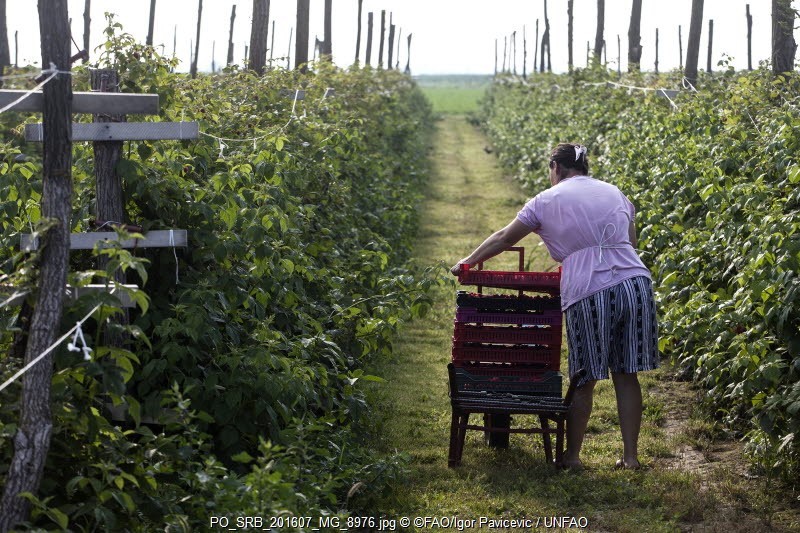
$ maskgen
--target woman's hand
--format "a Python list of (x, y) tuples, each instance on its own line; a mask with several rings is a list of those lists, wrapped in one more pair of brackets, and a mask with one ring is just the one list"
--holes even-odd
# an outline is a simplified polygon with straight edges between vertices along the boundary
[(451, 267), (450, 271), (454, 276), (458, 276), (461, 271), (465, 266), (468, 270), (470, 266), (470, 265), (462, 260), (461, 260), (452, 267)]
[(463, 265), (467, 265), (467, 269), (472, 265), (478, 264), (504, 251), (513, 246), (521, 239), (532, 231), (532, 230), (518, 219), (515, 219), (505, 227), (497, 231), (490, 236), (468, 256), (461, 260), (451, 268), (451, 273), (456, 276), (463, 269)]

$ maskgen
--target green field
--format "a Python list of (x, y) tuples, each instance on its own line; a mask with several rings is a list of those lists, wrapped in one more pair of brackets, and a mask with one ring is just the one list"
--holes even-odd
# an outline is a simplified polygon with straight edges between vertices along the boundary
[(491, 76), (477, 75), (423, 75), (415, 79), (425, 95), (432, 103), (434, 112), (444, 114), (464, 114), (477, 111), (480, 99), (483, 95), (491, 80)]

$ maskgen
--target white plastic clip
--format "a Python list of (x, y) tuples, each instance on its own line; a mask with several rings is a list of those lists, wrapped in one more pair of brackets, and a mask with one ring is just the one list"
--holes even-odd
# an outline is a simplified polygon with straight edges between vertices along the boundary
[(71, 342), (67, 344), (67, 349), (72, 352), (78, 352), (82, 351), (84, 355), (84, 360), (89, 361), (91, 358), (90, 354), (93, 350), (86, 343), (82, 330), (80, 321), (76, 325), (76, 329)]

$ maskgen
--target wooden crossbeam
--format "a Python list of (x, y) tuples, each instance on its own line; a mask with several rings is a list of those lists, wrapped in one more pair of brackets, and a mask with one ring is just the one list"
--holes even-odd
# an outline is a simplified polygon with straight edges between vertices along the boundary
[[(188, 243), (187, 230), (180, 229), (172, 230), (158, 230), (150, 231), (144, 234), (145, 239), (128, 239), (120, 243), (122, 248), (141, 248), (186, 247)], [(70, 237), (70, 249), (74, 250), (83, 249), (93, 249), (98, 242), (102, 248), (104, 243), (117, 240), (117, 232), (93, 232), (89, 233), (73, 233)], [(31, 234), (22, 234), (20, 248), (25, 252), (36, 250), (38, 246), (38, 240), (32, 239)]]
[[(90, 284), (90, 285), (78, 287), (66, 286), (65, 291), (65, 296), (67, 299), (74, 300), (85, 294), (93, 292), (107, 292), (112, 289), (103, 284)], [(28, 293), (14, 293), (13, 291), (0, 287), (0, 301), (7, 306), (17, 306), (21, 305)], [(119, 301), (121, 306), (125, 308), (134, 308), (135, 304), (126, 292), (121, 291), (112, 294)], [(124, 287), (133, 290), (139, 288), (134, 284), (125, 284)]]
[[(106, 114), (120, 115), (125, 114), (139, 114), (154, 115), (159, 113), (159, 96), (154, 94), (109, 93), (92, 92), (74, 92), (73, 97), (73, 113)], [(44, 99), (41, 92), (35, 92), (10, 108), (14, 111), (33, 112), (42, 112)], [(27, 91), (13, 90), (0, 90), (0, 107), (10, 104), (27, 93)]]
[[(180, 140), (197, 139), (199, 135), (199, 126), (197, 122), (148, 122), (144, 123), (128, 122), (107, 122), (105, 123), (75, 123), (72, 130), (73, 142), (86, 141), (120, 141), (143, 140)], [(43, 142), (43, 129), (42, 124), (26, 124), (25, 129), (25, 141)]]
[(305, 90), (301, 90), (281, 89), (279, 92), (280, 96), (287, 98), (291, 100), (305, 100)]

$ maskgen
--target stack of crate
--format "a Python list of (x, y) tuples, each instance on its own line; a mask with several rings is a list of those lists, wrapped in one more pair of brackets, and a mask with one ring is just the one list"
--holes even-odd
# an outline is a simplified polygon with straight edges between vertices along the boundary
[[(478, 286), (477, 293), (458, 290), (452, 349), (451, 390), (460, 397), (495, 404), (508, 404), (537, 402), (543, 404), (562, 404), (562, 375), (559, 371), (562, 335), (562, 317), (559, 292), (560, 272), (524, 272), (521, 267), (518, 272), (463, 269), (459, 276), (459, 283), (464, 286)], [(494, 446), (507, 446), (508, 432), (493, 434), (487, 431), (487, 441)], [(483, 287), (490, 287), (517, 290), (517, 295), (483, 295)], [(496, 416), (494, 421), (487, 415), (488, 426), (498, 428), (509, 427), (509, 416)], [(539, 293), (534, 297), (525, 292)]]

